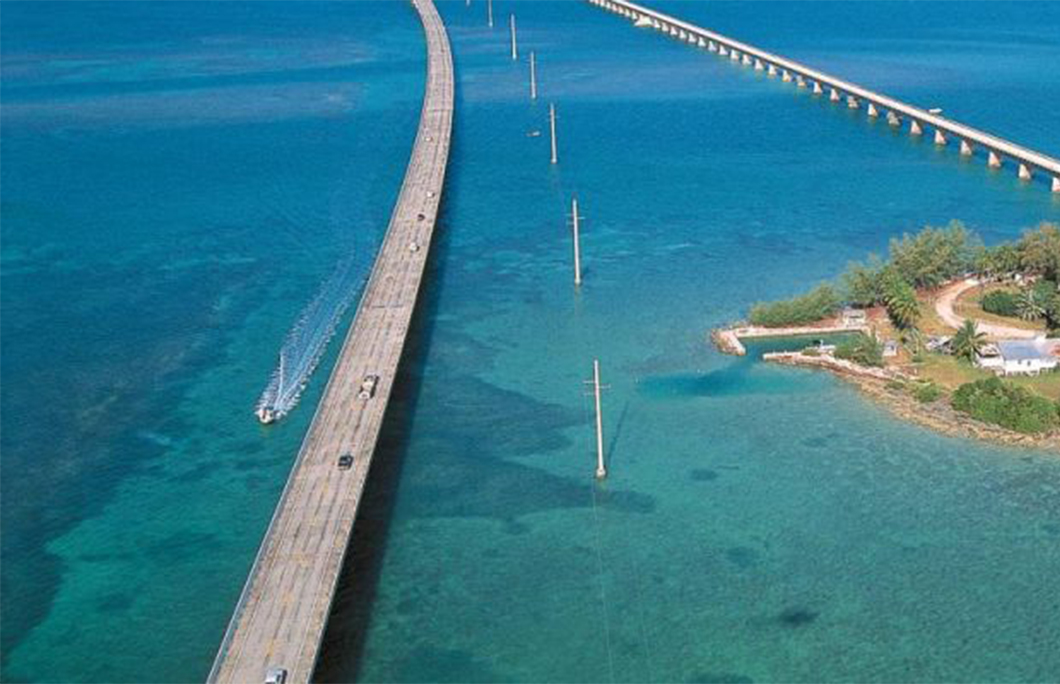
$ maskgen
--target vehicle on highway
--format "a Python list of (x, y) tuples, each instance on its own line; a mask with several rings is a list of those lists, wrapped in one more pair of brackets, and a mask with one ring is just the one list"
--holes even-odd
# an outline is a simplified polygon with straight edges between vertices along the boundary
[(375, 393), (379, 378), (379, 375), (366, 375), (362, 381), (358, 395), (358, 398), (365, 400), (372, 398)]

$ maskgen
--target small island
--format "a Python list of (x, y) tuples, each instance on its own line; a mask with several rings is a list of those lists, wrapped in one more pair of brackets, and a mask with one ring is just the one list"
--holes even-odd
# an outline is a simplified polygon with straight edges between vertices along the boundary
[(744, 340), (810, 336), (809, 344), (799, 350), (763, 354), (764, 361), (825, 369), (848, 379), (899, 416), (946, 433), (1008, 444), (1060, 449), (1060, 225), (1045, 223), (1024, 232), (1020, 239), (988, 247), (959, 221), (942, 228), (927, 227), (918, 233), (891, 240), (887, 259), (871, 256), (864, 262), (852, 263), (838, 279), (792, 299), (754, 304), (746, 321), (712, 331), (712, 340), (723, 353), (745, 355)]

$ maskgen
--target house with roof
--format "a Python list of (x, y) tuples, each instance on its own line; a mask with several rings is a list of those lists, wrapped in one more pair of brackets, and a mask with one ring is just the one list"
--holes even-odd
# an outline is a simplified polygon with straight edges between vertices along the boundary
[(1060, 368), (1060, 339), (1049, 340), (1042, 336), (1032, 339), (1003, 339), (994, 344), (985, 344), (978, 354), (977, 365), (982, 368), (990, 370), (999, 375), (1037, 375)]

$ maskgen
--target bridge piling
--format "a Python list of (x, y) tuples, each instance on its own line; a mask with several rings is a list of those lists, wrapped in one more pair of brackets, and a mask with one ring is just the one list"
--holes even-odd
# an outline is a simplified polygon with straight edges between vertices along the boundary
[(947, 139), (944, 133), (940, 130), (936, 129), (934, 133), (934, 144), (937, 146), (947, 146)]
[(922, 127), (918, 121), (914, 119), (911, 119), (910, 124), (910, 134), (914, 136), (921, 136), (923, 133)]
[(1052, 179), (1052, 185), (1051, 189), (1053, 193), (1060, 193), (1060, 176), (1054, 176)]
[(1000, 169), (1002, 166), (1002, 161), (999, 155), (995, 151), (991, 150), (988, 155), (988, 167), (995, 169)]
[(867, 115), (872, 118), (878, 118), (879, 113), (874, 103), (869, 102), (867, 108)]
[(1018, 165), (1018, 175), (1019, 179), (1024, 181), (1028, 181), (1032, 180), (1032, 174), (1031, 170), (1029, 166), (1022, 162)]
[(831, 102), (839, 102), (841, 99), (839, 91), (835, 88), (831, 88), (831, 90), (829, 98)]
[(823, 92), (820, 82), (815, 80), (813, 84), (813, 94), (817, 95), (821, 95)]
[(965, 140), (962, 139), (960, 142), (960, 154), (965, 157), (969, 157), (973, 155), (973, 149), (972, 145)]

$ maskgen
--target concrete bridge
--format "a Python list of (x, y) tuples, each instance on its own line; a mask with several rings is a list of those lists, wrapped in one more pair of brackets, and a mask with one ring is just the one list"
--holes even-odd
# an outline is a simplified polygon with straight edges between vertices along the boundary
[(1037, 172), (1051, 178), (1052, 192), (1060, 194), (1060, 160), (944, 117), (938, 112), (919, 108), (717, 33), (625, 0), (587, 0), (592, 4), (629, 19), (637, 26), (656, 29), (680, 41), (700, 47), (773, 77), (780, 76), (784, 82), (795, 82), (798, 87), (811, 88), (815, 94), (823, 96), (827, 90), (831, 102), (842, 103), (855, 110), (864, 107), (869, 117), (885, 115), (891, 126), (900, 127), (907, 120), (910, 135), (923, 135), (927, 127), (932, 128), (935, 145), (944, 146), (952, 140), (958, 142), (961, 156), (972, 157), (978, 147), (985, 152), (988, 166), (999, 169), (1008, 160), (1015, 164), (1020, 179), (1030, 181)]
[[(454, 78), (451, 54), (445, 28), (431, 0), (412, 0), (425, 30), (428, 56), (426, 86), (419, 127), (397, 204), (352, 325), (290, 475), (208, 677), (209, 682), (248, 684), (264, 682), (269, 668), (283, 668), (288, 683), (308, 682), (313, 674), (333, 597), (422, 281), (435, 226), (449, 151), (454, 101)], [(352, 467), (340, 468), (339, 458), (352, 455)]]

